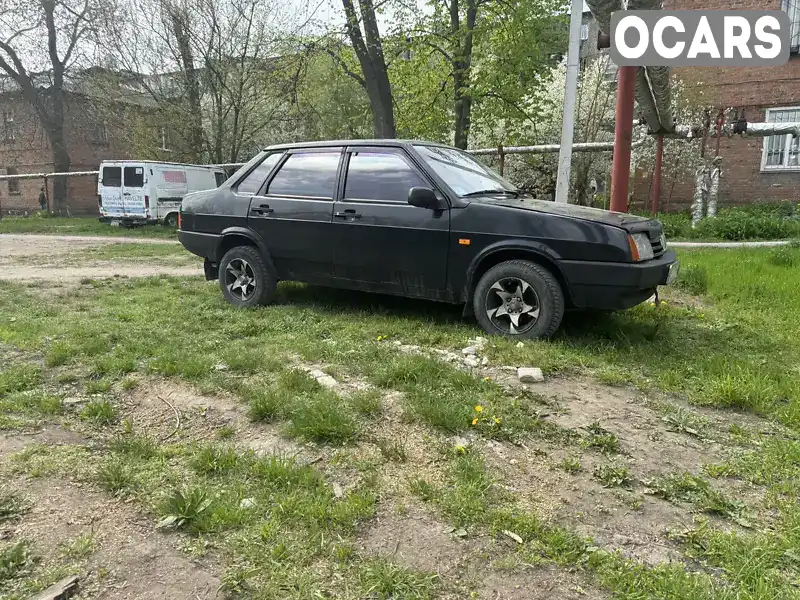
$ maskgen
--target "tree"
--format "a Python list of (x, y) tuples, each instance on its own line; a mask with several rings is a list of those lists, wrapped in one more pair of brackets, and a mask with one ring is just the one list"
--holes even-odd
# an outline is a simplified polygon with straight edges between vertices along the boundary
[[(0, 10), (0, 70), (14, 81), (33, 108), (50, 143), (55, 172), (69, 172), (71, 162), (65, 130), (66, 81), (71, 68), (80, 57), (100, 7), (98, 0), (10, 0)], [(67, 182), (63, 176), (54, 180), (54, 207), (59, 212), (67, 206)]]
[(361, 76), (348, 68), (346, 72), (357, 81), (365, 90), (369, 99), (373, 120), (374, 134), (376, 138), (394, 138), (396, 134), (393, 99), (386, 60), (384, 56), (382, 39), (378, 28), (375, 9), (372, 0), (359, 0), (360, 20), (352, 0), (342, 0), (345, 16), (345, 29), (361, 68)]

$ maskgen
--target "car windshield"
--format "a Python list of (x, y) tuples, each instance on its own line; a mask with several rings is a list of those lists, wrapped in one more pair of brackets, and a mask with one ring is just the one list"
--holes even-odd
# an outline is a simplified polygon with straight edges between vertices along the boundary
[(434, 172), (443, 179), (447, 185), (460, 196), (476, 195), (480, 193), (517, 193), (517, 188), (492, 170), (481, 163), (465, 152), (454, 148), (435, 146), (417, 145), (416, 148)]

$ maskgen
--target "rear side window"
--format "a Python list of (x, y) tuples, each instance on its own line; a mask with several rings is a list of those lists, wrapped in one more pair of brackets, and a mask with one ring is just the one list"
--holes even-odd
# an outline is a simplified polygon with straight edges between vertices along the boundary
[(268, 191), (270, 195), (282, 195), (333, 199), (336, 183), (337, 173), (341, 152), (330, 152), (300, 153), (291, 155), (272, 179)]
[(122, 171), (121, 167), (104, 167), (102, 173), (102, 185), (106, 187), (121, 187), (122, 181)]
[(282, 155), (279, 153), (269, 155), (252, 171), (239, 184), (236, 191), (241, 194), (250, 195), (254, 194), (261, 188), (267, 177)]
[(374, 200), (407, 202), (409, 191), (412, 187), (428, 187), (425, 183), (401, 156), (391, 153), (365, 152), (354, 152), (350, 158), (345, 188), (345, 199), (356, 200)]
[(144, 187), (144, 167), (124, 167), (124, 183), (125, 187)]

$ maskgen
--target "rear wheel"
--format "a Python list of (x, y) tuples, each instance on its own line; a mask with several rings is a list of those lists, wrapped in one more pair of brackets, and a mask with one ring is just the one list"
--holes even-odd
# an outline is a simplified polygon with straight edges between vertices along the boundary
[(473, 299), (474, 315), (486, 333), (530, 339), (550, 337), (560, 326), (564, 312), (564, 297), (560, 284), (548, 270), (538, 264), (522, 260), (515, 260), (501, 263), (489, 269), (481, 278), (476, 287)]
[(265, 262), (257, 248), (250, 246), (237, 246), (228, 251), (221, 260), (219, 266), (219, 281), (222, 292), (227, 301), (237, 307), (245, 308), (268, 304), (274, 296), (276, 290), (277, 282)]
[(177, 227), (178, 213), (170, 213), (166, 215), (163, 221), (163, 226), (173, 228)]

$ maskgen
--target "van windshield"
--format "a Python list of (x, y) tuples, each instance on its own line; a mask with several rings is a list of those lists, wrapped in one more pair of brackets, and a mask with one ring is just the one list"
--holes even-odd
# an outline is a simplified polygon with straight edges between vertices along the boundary
[(141, 167), (126, 166), (124, 169), (124, 183), (125, 187), (144, 187), (144, 168), (140, 166)]

